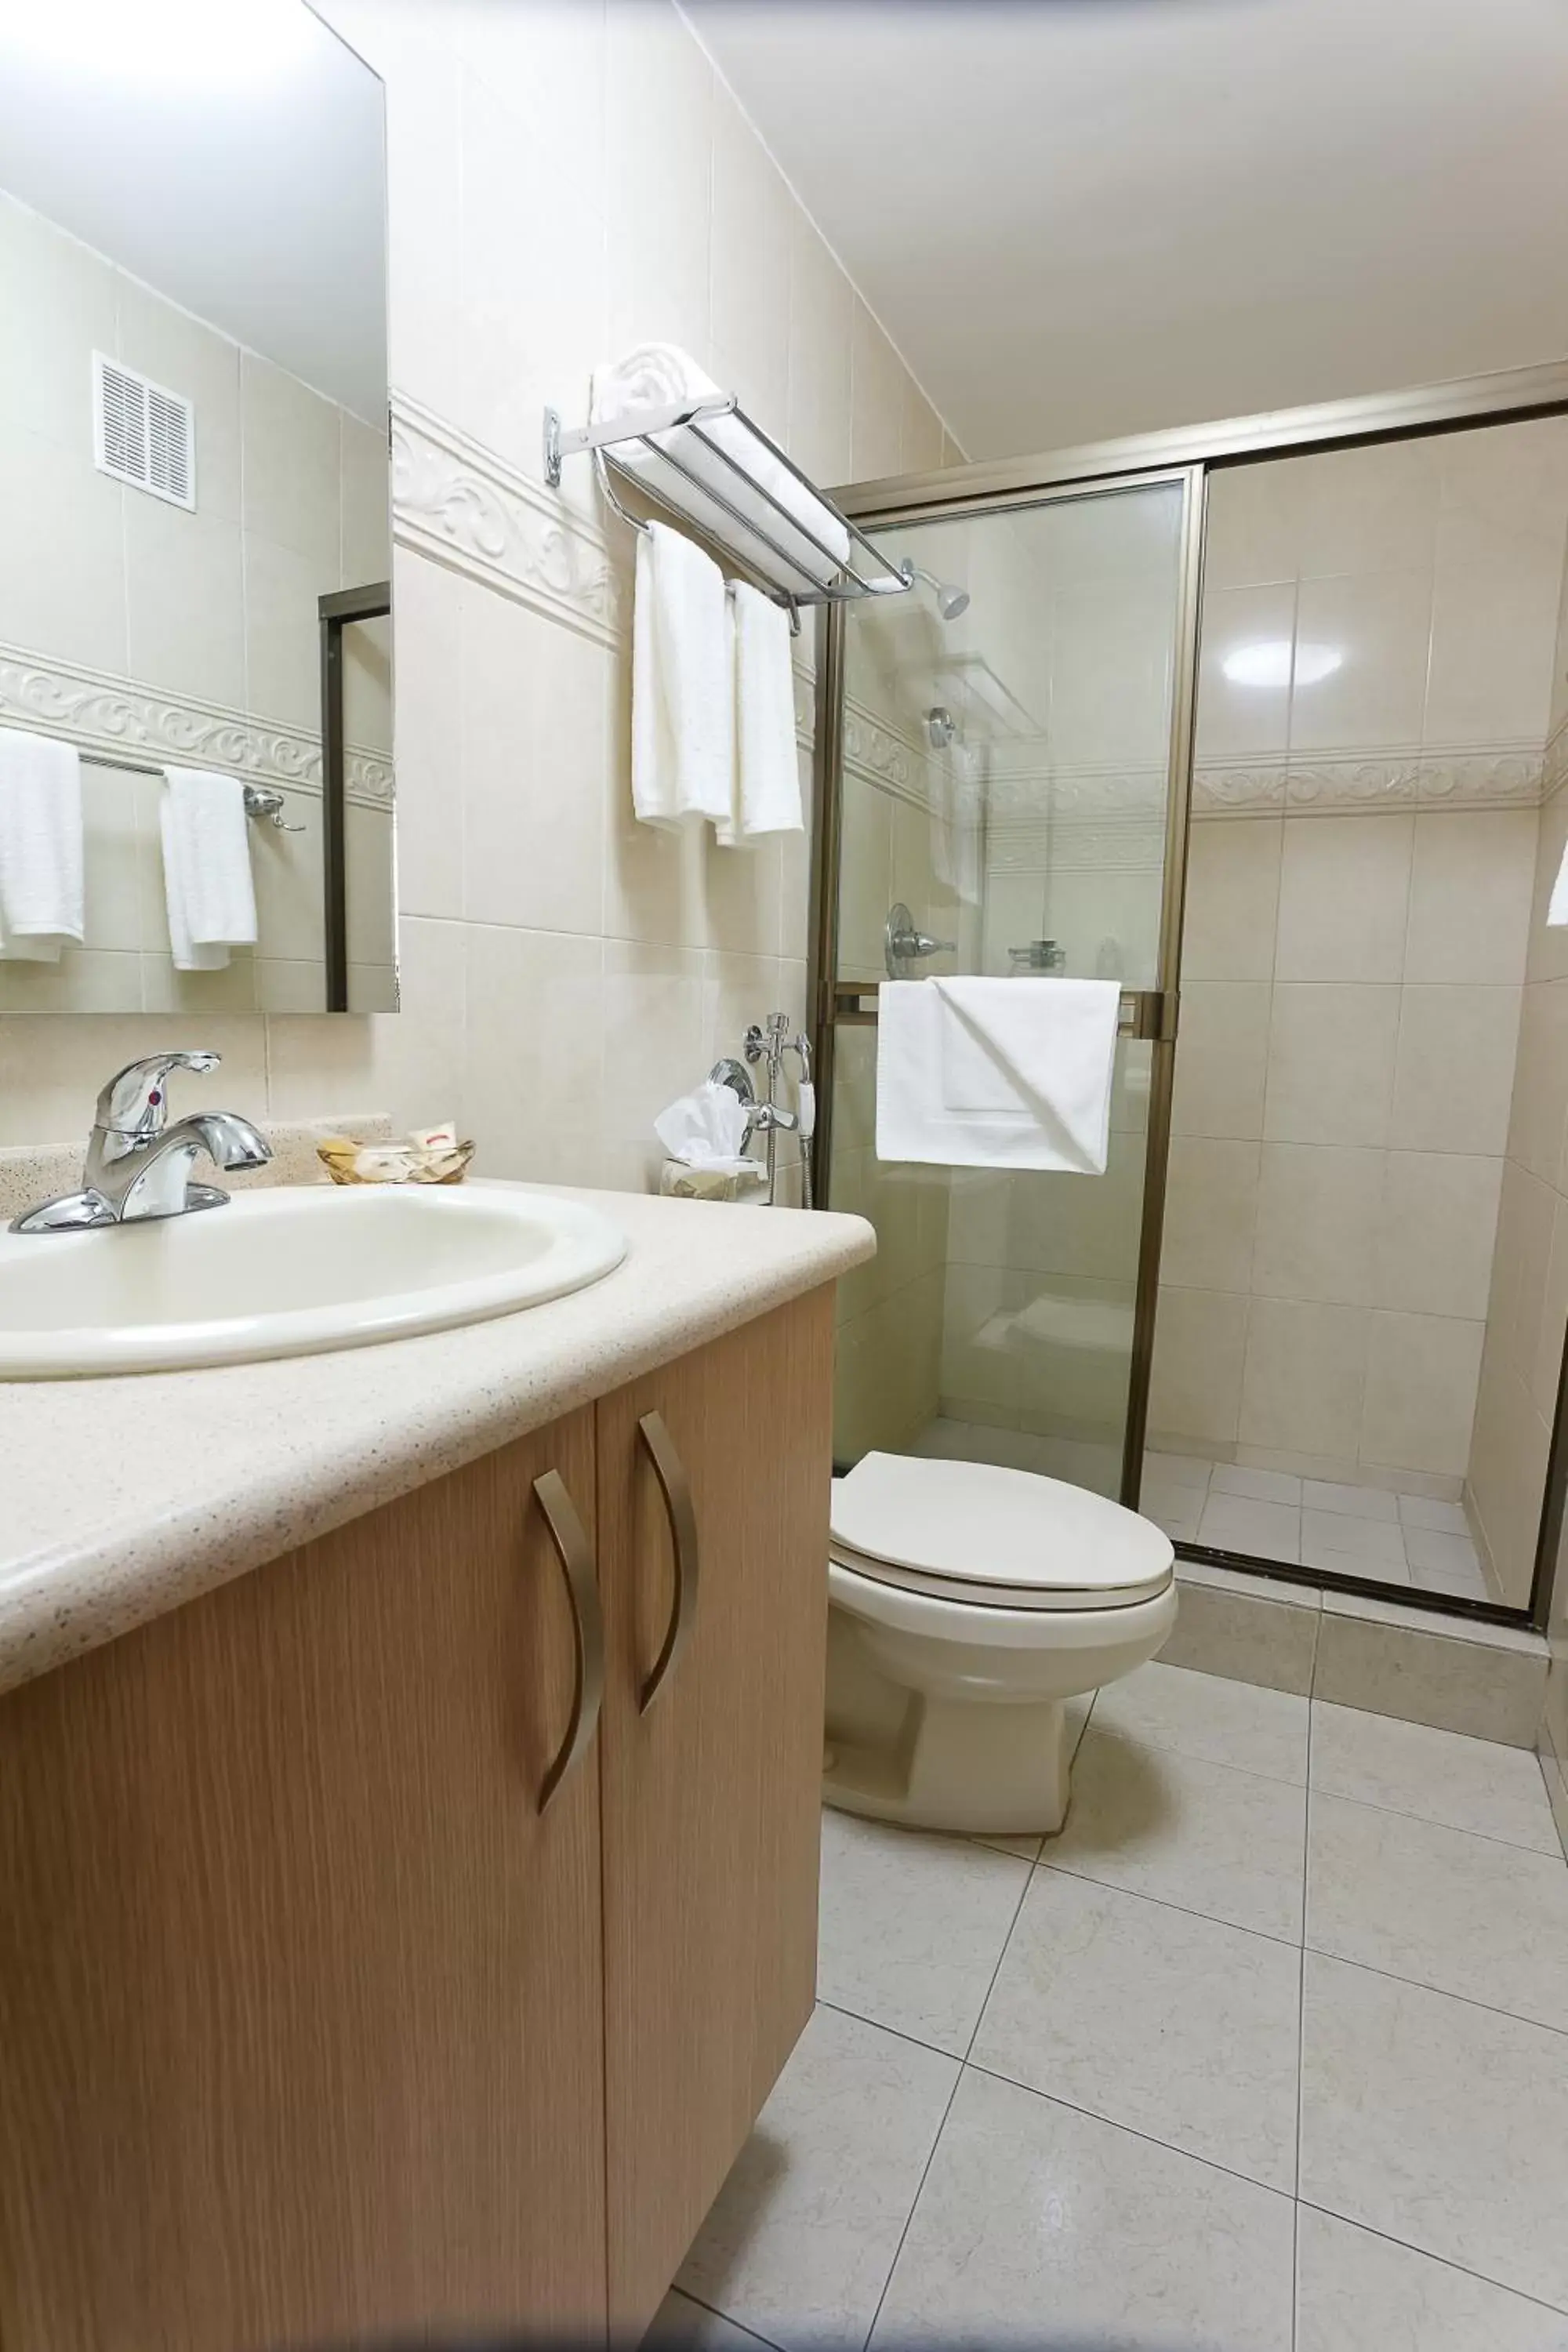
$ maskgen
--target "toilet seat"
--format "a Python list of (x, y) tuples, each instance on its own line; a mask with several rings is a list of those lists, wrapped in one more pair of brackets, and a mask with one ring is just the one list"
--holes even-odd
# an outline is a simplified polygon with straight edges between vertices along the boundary
[(965, 1461), (869, 1453), (833, 1486), (830, 1556), (837, 1568), (871, 1581), (975, 1609), (1037, 1612), (1114, 1611), (1145, 1604), (1171, 1587), (1174, 1549), (1160, 1528), (1104, 1496), (1037, 1473)]

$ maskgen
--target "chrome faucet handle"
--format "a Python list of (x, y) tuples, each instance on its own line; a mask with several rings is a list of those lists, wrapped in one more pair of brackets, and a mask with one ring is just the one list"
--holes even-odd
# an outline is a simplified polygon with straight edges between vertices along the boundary
[(162, 1133), (166, 1120), (166, 1078), (171, 1070), (183, 1069), (204, 1075), (219, 1066), (221, 1057), (215, 1050), (174, 1051), (143, 1058), (123, 1067), (104, 1087), (97, 1098), (95, 1127), (118, 1136), (150, 1141)]

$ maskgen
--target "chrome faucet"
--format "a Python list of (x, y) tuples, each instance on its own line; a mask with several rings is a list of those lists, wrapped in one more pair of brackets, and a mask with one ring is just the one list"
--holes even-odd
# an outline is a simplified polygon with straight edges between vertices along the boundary
[(224, 1171), (253, 1171), (271, 1160), (270, 1147), (249, 1121), (234, 1112), (199, 1113), (166, 1126), (166, 1078), (174, 1068), (204, 1074), (218, 1066), (221, 1057), (214, 1051), (160, 1054), (128, 1065), (107, 1083), (99, 1097), (79, 1191), (46, 1202), (15, 1219), (12, 1229), (19, 1234), (44, 1234), (163, 1219), (227, 1203), (229, 1195), (218, 1187), (193, 1182), (190, 1174), (198, 1154), (206, 1153)]

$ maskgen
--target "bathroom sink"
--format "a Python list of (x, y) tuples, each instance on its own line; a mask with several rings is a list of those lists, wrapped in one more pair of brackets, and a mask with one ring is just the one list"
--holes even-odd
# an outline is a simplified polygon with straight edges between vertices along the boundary
[(596, 1282), (621, 1263), (627, 1244), (619, 1228), (593, 1208), (525, 1190), (480, 1184), (460, 1188), (271, 1188), (234, 1199), (226, 1207), (104, 1230), (26, 1236), (0, 1232), (0, 1380), (91, 1375), (249, 1361), (349, 1347), (472, 1323), (557, 1297)]

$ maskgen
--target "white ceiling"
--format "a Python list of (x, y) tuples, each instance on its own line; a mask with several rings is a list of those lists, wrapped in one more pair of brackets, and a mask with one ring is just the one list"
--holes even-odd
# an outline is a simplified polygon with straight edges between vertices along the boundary
[(384, 104), (381, 81), (299, 0), (0, 0), (0, 185), (186, 309), (371, 421), (384, 420), (386, 401)]
[(682, 0), (690, 19), (786, 173), (960, 440), (973, 457), (1015, 453), (1568, 356), (1568, 8), (1562, 0)]

